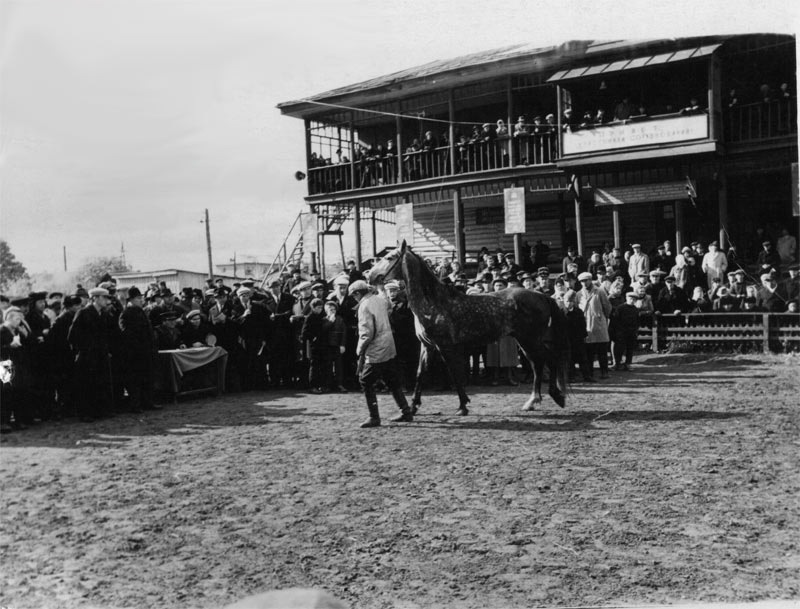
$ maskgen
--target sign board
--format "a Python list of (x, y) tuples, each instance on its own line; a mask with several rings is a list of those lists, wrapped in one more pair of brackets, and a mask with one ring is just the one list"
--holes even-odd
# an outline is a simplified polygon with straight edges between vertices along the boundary
[(792, 163), (791, 171), (792, 179), (792, 210), (794, 216), (800, 216), (800, 177), (798, 173), (798, 163)]
[(397, 204), (395, 210), (395, 216), (397, 243), (401, 244), (404, 239), (408, 246), (414, 247), (414, 232), (413, 203), (406, 203), (404, 204)]
[(317, 214), (313, 213), (302, 214), (301, 221), (301, 225), (303, 236), (303, 250), (312, 254), (317, 252), (317, 231), (318, 229)]
[(563, 134), (563, 154), (568, 155), (597, 152), (652, 145), (675, 143), (708, 138), (708, 117), (705, 113), (697, 115), (680, 115), (666, 118), (636, 121), (618, 124), (610, 124), (569, 132)]
[[(631, 186), (600, 188), (594, 188), (594, 194), (595, 206), (599, 207), (606, 206), (657, 201), (668, 201), (683, 200), (688, 198), (688, 181), (676, 181), (674, 182), (654, 183)], [(696, 183), (691, 181), (692, 190), (696, 192)]]
[(519, 187), (517, 188), (508, 188), (504, 189), (505, 218), (505, 234), (521, 234), (526, 232), (525, 193), (525, 188)]

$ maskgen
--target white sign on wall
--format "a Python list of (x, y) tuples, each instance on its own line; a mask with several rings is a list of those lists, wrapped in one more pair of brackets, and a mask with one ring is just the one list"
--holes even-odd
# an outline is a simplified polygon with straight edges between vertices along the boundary
[(305, 252), (313, 253), (317, 253), (317, 214), (313, 213), (302, 214), (301, 221), (303, 236), (303, 248)]
[(563, 134), (563, 154), (568, 155), (636, 147), (649, 145), (673, 143), (708, 138), (708, 117), (705, 113), (696, 115), (676, 116), (661, 119), (636, 121), (620, 124), (611, 124), (569, 132)]
[(505, 220), (505, 234), (521, 234), (526, 232), (525, 197), (525, 189), (521, 187), (516, 188), (508, 188), (504, 189)]

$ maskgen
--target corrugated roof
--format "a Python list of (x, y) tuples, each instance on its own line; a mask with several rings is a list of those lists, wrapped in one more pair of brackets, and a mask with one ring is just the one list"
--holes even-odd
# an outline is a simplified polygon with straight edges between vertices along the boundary
[[(309, 111), (309, 103), (331, 101), (354, 95), (367, 96), (372, 92), (376, 94), (401, 83), (407, 85), (414, 81), (423, 83), (435, 76), (443, 76), (454, 73), (474, 72), (476, 77), (485, 77), (485, 67), (489, 65), (517, 64), (521, 61), (530, 61), (531, 66), (527, 69), (527, 73), (561, 69), (580, 62), (585, 64), (599, 62), (604, 55), (612, 59), (620, 59), (621, 54), (647, 54), (644, 62), (651, 58), (654, 51), (663, 51), (666, 45), (669, 49), (668, 57), (687, 48), (696, 48), (700, 45), (723, 41), (731, 36), (710, 36), (700, 38), (668, 39), (622, 40), (607, 41), (585, 40), (569, 41), (556, 46), (540, 47), (533, 43), (518, 44), (443, 60), (439, 60), (320, 93), (302, 99), (277, 104), (284, 114), (299, 116)], [(636, 60), (628, 55), (626, 61)], [(430, 85), (435, 87), (435, 81), (429, 81)]]

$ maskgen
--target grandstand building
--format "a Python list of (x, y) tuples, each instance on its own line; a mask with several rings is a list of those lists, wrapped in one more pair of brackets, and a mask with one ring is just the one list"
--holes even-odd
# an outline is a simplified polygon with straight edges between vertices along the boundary
[[(324, 251), (325, 234), (336, 234), (345, 219), (354, 223), (359, 261), (378, 252), (361, 252), (361, 234), (380, 221), (398, 223), (398, 233), (412, 239), (415, 250), (429, 256), (446, 256), (470, 263), (481, 246), (520, 251), (523, 244), (548, 243), (555, 262), (571, 241), (584, 252), (605, 242), (624, 247), (634, 240), (652, 246), (669, 238), (678, 250), (693, 240), (718, 240), (724, 249), (735, 243), (741, 252), (753, 246), (756, 226), (777, 237), (780, 226), (797, 233), (797, 132), (796, 43), (794, 36), (763, 34), (627, 41), (572, 41), (546, 49), (524, 44), (432, 63), (279, 105), (281, 113), (304, 120), (309, 207), (317, 215), (320, 250)], [(506, 233), (506, 190), (524, 189), (524, 217), (518, 233)]]

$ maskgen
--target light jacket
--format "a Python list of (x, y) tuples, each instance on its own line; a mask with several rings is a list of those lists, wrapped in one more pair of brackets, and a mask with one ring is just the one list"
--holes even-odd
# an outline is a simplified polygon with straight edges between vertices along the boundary
[(358, 308), (358, 341), (356, 349), (356, 353), (359, 358), (363, 354), (365, 358), (365, 363), (380, 363), (390, 360), (396, 356), (396, 350), (389, 318), (389, 304), (386, 299), (368, 293), (361, 301)]

